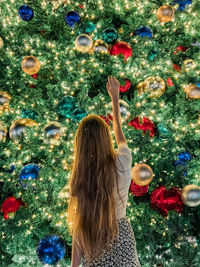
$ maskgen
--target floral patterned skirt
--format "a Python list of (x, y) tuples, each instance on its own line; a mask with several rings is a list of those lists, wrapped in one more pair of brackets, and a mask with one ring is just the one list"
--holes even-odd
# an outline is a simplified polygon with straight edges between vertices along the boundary
[(119, 240), (115, 239), (115, 241), (109, 243), (109, 251), (103, 250), (98, 260), (97, 261), (93, 255), (91, 255), (89, 260), (85, 260), (84, 254), (81, 260), (82, 265), (80, 266), (85, 267), (96, 267), (94, 266), (103, 267), (111, 266), (120, 267), (141, 267), (141, 266), (138, 259), (136, 246), (136, 242), (133, 230), (130, 223), (126, 217), (118, 220), (119, 232)]

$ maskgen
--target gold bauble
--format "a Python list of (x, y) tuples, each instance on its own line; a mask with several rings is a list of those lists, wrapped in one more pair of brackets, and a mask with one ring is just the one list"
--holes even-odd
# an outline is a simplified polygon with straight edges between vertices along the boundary
[(19, 119), (13, 122), (9, 130), (9, 134), (10, 138), (14, 141), (18, 141), (24, 133), (27, 126), (28, 127), (38, 126), (38, 123), (31, 119), (25, 118), (21, 119)]
[(181, 196), (182, 202), (186, 205), (190, 207), (195, 207), (199, 205), (200, 205), (200, 187), (192, 184), (191, 185), (187, 185), (182, 189)]
[(63, 131), (61, 126), (58, 122), (52, 121), (45, 125), (44, 129), (43, 130), (44, 140), (46, 143), (55, 144), (53, 145), (58, 145), (60, 142), (60, 138), (63, 134)]
[(151, 167), (146, 164), (142, 163), (138, 163), (140, 164), (135, 165), (132, 169), (131, 177), (135, 184), (142, 186), (146, 186), (147, 185), (152, 181), (153, 177), (153, 172), (151, 168)]
[(200, 99), (200, 87), (199, 87), (196, 85), (190, 85), (185, 88), (186, 96), (187, 98), (194, 99)]
[(172, 21), (174, 17), (174, 8), (169, 5), (165, 5), (161, 6), (157, 11), (157, 15), (156, 13), (157, 18), (160, 22), (165, 23)]
[(78, 36), (75, 41), (75, 47), (79, 52), (83, 52), (84, 53), (90, 52), (92, 51), (93, 43), (92, 38), (87, 34), (82, 34)]
[(4, 141), (3, 142), (6, 140), (7, 133), (7, 129), (3, 126), (1, 122), (0, 123), (0, 142)]
[[(165, 84), (164, 80), (157, 76), (151, 76), (144, 81), (142, 86), (143, 92), (149, 92), (149, 95), (147, 95), (151, 98), (154, 98), (159, 97), (164, 93), (166, 85)], [(141, 91), (141, 90), (137, 92), (140, 93)]]
[(3, 48), (4, 44), (3, 40), (0, 36), (0, 49)]
[(186, 72), (190, 72), (188, 71), (193, 70), (197, 67), (196, 66), (195, 62), (191, 59), (188, 59), (184, 61), (184, 68)]
[(8, 93), (4, 91), (0, 91), (0, 114), (4, 111), (9, 110), (9, 104), (12, 97)]
[(109, 52), (108, 49), (108, 45), (102, 40), (99, 39), (95, 41), (93, 47), (93, 52), (107, 53)]
[[(121, 121), (122, 123), (128, 120), (130, 116), (130, 107), (128, 103), (123, 100), (120, 99), (119, 102), (120, 109)], [(106, 107), (107, 107), (107, 114), (110, 114), (113, 118), (113, 110), (112, 105), (113, 105), (111, 101)]]
[(40, 63), (38, 59), (36, 57), (32, 56), (27, 56), (22, 60), (21, 65), (21, 67), (24, 72), (30, 75), (36, 74), (40, 69)]

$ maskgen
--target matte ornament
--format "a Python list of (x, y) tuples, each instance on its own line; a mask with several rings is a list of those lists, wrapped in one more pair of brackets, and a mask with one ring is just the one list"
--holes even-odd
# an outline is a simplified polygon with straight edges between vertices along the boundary
[(25, 21), (29, 21), (32, 20), (32, 19), (34, 15), (33, 9), (30, 7), (26, 5), (23, 5), (19, 8), (19, 12), (18, 13), (21, 19)]
[(93, 42), (91, 37), (89, 35), (85, 34), (82, 34), (78, 36), (75, 41), (75, 47), (79, 52), (86, 53), (91, 52), (93, 46)]
[(120, 84), (120, 92), (124, 93), (125, 92), (129, 91), (129, 90), (131, 87), (131, 83), (128, 79), (127, 81), (126, 79), (125, 84), (126, 85), (122, 86)]
[(22, 168), (19, 174), (19, 180), (21, 185), (25, 188), (27, 188), (27, 185), (30, 179), (36, 179), (38, 177), (39, 173), (39, 171), (41, 168), (39, 165), (35, 164), (28, 164)]
[(153, 37), (153, 33), (151, 29), (150, 28), (145, 26), (142, 26), (138, 28), (134, 33), (134, 35), (138, 35), (142, 37), (146, 37), (151, 38)]
[(118, 36), (117, 31), (113, 28), (108, 28), (104, 30), (102, 34), (102, 38), (105, 42), (109, 44), (113, 44), (118, 38)]
[(195, 62), (191, 59), (188, 59), (183, 62), (184, 64), (184, 68), (186, 72), (193, 71), (196, 67), (196, 66)]
[(132, 178), (133, 182), (137, 184), (137, 185), (144, 186), (148, 185), (153, 179), (153, 172), (151, 168), (151, 167), (146, 164), (142, 163), (140, 163), (136, 165), (132, 168), (131, 176), (131, 180)]
[(72, 28), (76, 27), (75, 26), (75, 24), (79, 24), (81, 22), (81, 18), (79, 14), (75, 11), (69, 11), (65, 17), (65, 21), (68, 26)]
[(72, 120), (80, 122), (78, 121), (80, 121), (85, 117), (88, 115), (86, 111), (80, 107), (76, 107), (78, 108), (74, 109), (72, 116)]
[(0, 37), (0, 49), (2, 49), (4, 45), (3, 39)]
[(165, 91), (166, 84), (165, 84), (164, 80), (157, 76), (156, 77), (152, 76), (148, 77), (143, 83), (142, 91), (140, 89), (138, 92), (139, 94), (143, 91), (144, 92), (148, 92), (148, 97), (153, 98), (160, 97)]
[(0, 114), (5, 111), (8, 111), (9, 109), (9, 104), (12, 97), (11, 96), (11, 95), (4, 91), (0, 91)]
[(6, 141), (7, 133), (7, 129), (3, 126), (1, 122), (0, 123), (0, 142), (5, 142)]
[(131, 180), (130, 188), (129, 189), (132, 194), (133, 195), (138, 197), (141, 196), (145, 195), (148, 191), (149, 185), (143, 186), (138, 185)]
[(58, 107), (58, 114), (63, 117), (67, 118), (71, 118), (73, 114), (74, 109), (78, 107), (78, 105), (76, 100), (77, 99), (71, 96), (66, 96), (59, 102)]
[[(124, 122), (128, 120), (130, 116), (130, 112), (129, 110), (130, 108), (128, 103), (123, 100), (120, 99), (119, 101), (120, 111), (121, 117), (121, 121)], [(107, 114), (111, 117), (109, 118), (113, 118), (112, 102), (111, 102), (107, 105), (108, 111), (108, 113)]]
[(174, 0), (172, 4), (173, 5), (178, 4), (179, 6), (178, 10), (180, 11), (184, 11), (184, 10), (186, 7), (186, 5), (192, 4), (192, 0)]
[(9, 130), (9, 134), (10, 138), (14, 141), (18, 141), (22, 136), (25, 132), (26, 127), (31, 127), (38, 126), (38, 122), (37, 124), (34, 120), (23, 118), (24, 119), (19, 119), (13, 122)]
[(200, 205), (200, 187), (192, 184), (190, 185), (186, 185), (182, 190), (181, 197), (184, 204), (190, 207), (198, 207), (196, 206)]
[(196, 85), (190, 85), (186, 87), (184, 91), (186, 92), (186, 98), (193, 99), (200, 99), (200, 87), (199, 87)]
[(51, 235), (47, 235), (42, 238), (37, 247), (37, 255), (40, 261), (45, 264), (54, 265), (65, 256), (66, 249), (65, 246), (63, 239), (56, 235), (50, 234)]
[(118, 41), (120, 42), (115, 43), (110, 50), (110, 54), (116, 56), (114, 55), (118, 55), (122, 54), (124, 57), (125, 62), (128, 58), (132, 56), (132, 50), (131, 46), (127, 43), (123, 41)]
[(162, 23), (167, 23), (173, 20), (174, 16), (174, 8), (169, 5), (164, 5), (162, 6), (157, 10), (157, 14), (156, 15), (158, 20)]
[(23, 109), (21, 113), (21, 118), (30, 118), (28, 119), (36, 120), (38, 116), (38, 113), (33, 110), (27, 110)]
[(107, 54), (109, 53), (109, 49), (107, 44), (102, 40), (99, 39), (95, 41), (93, 47), (93, 52), (101, 53), (103, 54)]
[(40, 69), (40, 63), (38, 59), (36, 57), (32, 56), (27, 56), (22, 60), (21, 65), (21, 67), (24, 72), (30, 75), (36, 74)]
[(11, 196), (9, 197), (3, 201), (3, 202), (1, 206), (1, 211), (3, 214), (5, 220), (13, 218), (16, 212), (19, 208), (21, 206), (27, 206), (21, 199), (17, 199), (13, 196)]
[(58, 141), (60, 141), (60, 137), (63, 135), (63, 131), (60, 124), (57, 122), (50, 122), (46, 125), (45, 126), (43, 131), (44, 135), (44, 141), (51, 144), (57, 145), (61, 142)]

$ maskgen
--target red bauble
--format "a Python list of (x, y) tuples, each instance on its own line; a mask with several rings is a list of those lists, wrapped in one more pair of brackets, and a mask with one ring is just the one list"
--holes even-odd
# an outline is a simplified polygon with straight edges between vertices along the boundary
[(125, 84), (124, 86), (120, 86), (120, 92), (125, 92), (129, 90), (131, 86), (131, 83), (128, 79), (127, 81), (126, 79)]
[(4, 219), (9, 219), (8, 213), (12, 213), (17, 211), (18, 210), (20, 206), (22, 206), (27, 205), (24, 202), (19, 199), (15, 199), (15, 198), (16, 197), (12, 196), (4, 200), (4, 202), (2, 203), (1, 210), (2, 214), (3, 212)]
[(173, 67), (176, 71), (180, 72), (181, 70), (181, 69), (178, 65), (174, 64), (173, 63)]
[(129, 126), (133, 126), (136, 129), (141, 129), (145, 135), (146, 131), (150, 131), (149, 132), (150, 137), (153, 137), (155, 134), (155, 127), (153, 122), (149, 119), (145, 117), (143, 117), (142, 122), (141, 124), (140, 121), (139, 117), (135, 117), (135, 118), (131, 120), (128, 124)]
[(167, 82), (170, 87), (173, 86), (173, 83), (171, 79), (169, 77), (167, 81)]
[(142, 196), (146, 194), (148, 190), (149, 186), (150, 185), (142, 186), (138, 185), (133, 182), (133, 180), (131, 180), (130, 188), (129, 189), (134, 196)]
[(37, 79), (38, 77), (37, 73), (30, 76), (33, 77), (31, 78)]
[(131, 56), (132, 56), (132, 50), (131, 46), (127, 43), (123, 41), (118, 41), (120, 42), (115, 43), (112, 47), (109, 52), (112, 55), (116, 55), (123, 54), (125, 61)]
[(176, 48), (176, 52), (175, 50), (174, 54), (177, 54), (177, 51), (179, 51), (186, 52), (188, 48), (188, 47), (183, 46), (179, 46)]
[(105, 120), (105, 121), (109, 126), (109, 120), (106, 116), (102, 115), (100, 117)]
[(167, 189), (163, 186), (159, 186), (153, 191), (150, 198), (151, 206), (151, 207), (156, 209), (156, 208), (165, 216), (167, 216), (169, 210), (175, 210), (179, 213), (181, 213), (183, 211), (184, 205), (181, 199), (181, 191), (176, 187), (171, 188), (170, 190), (165, 190)]

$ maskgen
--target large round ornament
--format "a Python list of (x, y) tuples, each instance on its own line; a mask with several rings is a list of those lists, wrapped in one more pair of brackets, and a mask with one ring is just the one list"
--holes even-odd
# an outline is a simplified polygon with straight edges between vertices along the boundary
[(78, 25), (81, 21), (81, 18), (79, 14), (75, 11), (70, 11), (66, 14), (65, 19), (65, 21), (68, 26), (72, 28), (74, 28), (74, 27), (77, 22)]
[(151, 168), (151, 167), (146, 164), (142, 163), (139, 163), (132, 168), (132, 172), (131, 177), (135, 184), (142, 186), (146, 186), (147, 185), (152, 181), (153, 177), (153, 172)]
[(131, 182), (129, 190), (131, 191), (132, 195), (140, 197), (138, 196), (142, 196), (146, 194), (148, 190), (149, 185), (143, 186), (138, 185), (131, 180)]
[(9, 197), (3, 201), (2, 205), (1, 206), (1, 212), (3, 213), (4, 219), (9, 219), (14, 218), (14, 216), (16, 212), (19, 208), (21, 206), (26, 206), (28, 205), (21, 200), (22, 199), (17, 199), (13, 196), (11, 196)]
[[(129, 110), (130, 108), (128, 103), (123, 100), (120, 99), (119, 101), (120, 111), (121, 117), (121, 121), (124, 122), (128, 120), (130, 116), (130, 112)], [(107, 112), (108, 116), (112, 119), (113, 117), (112, 102), (110, 102), (107, 106)]]
[(172, 21), (174, 17), (174, 8), (169, 5), (164, 5), (160, 7), (157, 11), (157, 18), (160, 22), (165, 23)]
[(7, 129), (3, 126), (1, 122), (0, 123), (0, 142), (5, 142), (6, 140), (7, 133)]
[(0, 49), (3, 48), (4, 44), (3, 40), (0, 36)]
[(99, 39), (95, 41), (93, 47), (93, 52), (102, 53), (102, 54), (105, 53), (107, 54), (109, 51), (108, 45), (102, 40)]
[(51, 234), (44, 236), (40, 241), (37, 247), (37, 254), (40, 261), (45, 264), (54, 265), (65, 256), (65, 254), (66, 250), (64, 240), (58, 236), (56, 235)]
[(186, 72), (188, 72), (195, 69), (196, 67), (196, 66), (195, 62), (191, 59), (188, 59), (183, 62), (184, 64), (184, 68)]
[(200, 187), (192, 184), (190, 185), (186, 185), (182, 190), (181, 194), (181, 198), (184, 204), (190, 207), (195, 207), (199, 205), (200, 205)]
[(102, 38), (106, 43), (111, 44), (115, 42), (117, 40), (118, 36), (117, 31), (113, 28), (108, 28), (104, 30), (102, 34)]
[(132, 49), (130, 45), (126, 42), (122, 41), (118, 41), (120, 42), (116, 42), (111, 48), (110, 51), (109, 51), (111, 55), (118, 55), (122, 54), (124, 57), (125, 62), (128, 58), (132, 56)]
[(73, 114), (73, 112), (78, 106), (78, 104), (75, 97), (71, 96), (66, 96), (64, 97), (63, 97), (61, 101), (58, 104), (58, 111), (57, 111), (60, 116), (67, 118), (71, 118)]
[(23, 119), (19, 119), (13, 122), (9, 130), (9, 134), (10, 138), (14, 141), (19, 141), (23, 134), (24, 134), (26, 127), (30, 127), (37, 126), (38, 124), (38, 123), (31, 119), (27, 119), (26, 117), (26, 119), (22, 118)]
[(30, 7), (26, 5), (22, 5), (19, 9), (18, 13), (21, 19), (25, 21), (29, 21), (33, 18), (34, 14), (33, 9)]
[(36, 74), (40, 69), (40, 63), (38, 59), (36, 57), (32, 56), (27, 56), (22, 60), (21, 65), (21, 67), (24, 72), (30, 75)]
[(0, 115), (1, 113), (1, 112), (6, 111), (10, 110), (9, 109), (9, 104), (12, 97), (11, 96), (11, 95), (4, 91), (0, 91)]
[(190, 99), (200, 99), (200, 87), (199, 87), (196, 85), (190, 85), (186, 87), (184, 91), (186, 92), (186, 97)]
[(72, 116), (72, 120), (76, 122), (77, 121), (79, 122), (80, 121), (89, 114), (85, 111), (85, 110), (80, 107), (76, 107), (78, 108), (74, 109)]
[(138, 35), (142, 37), (146, 37), (151, 38), (153, 37), (153, 33), (151, 29), (150, 28), (145, 26), (142, 26), (138, 28), (134, 33), (134, 35)]
[(21, 116), (19, 117), (24, 118), (28, 118), (34, 120), (36, 120), (38, 116), (38, 113), (37, 112), (33, 110), (29, 110), (23, 109), (21, 113)]
[(61, 126), (58, 122), (57, 122), (54, 121), (50, 122), (46, 125), (45, 126), (43, 130), (44, 140), (46, 143), (55, 144), (53, 145), (58, 145), (60, 142), (60, 138), (63, 134), (63, 130)]
[(91, 37), (87, 34), (82, 34), (78, 36), (75, 41), (75, 48), (80, 52), (86, 53), (91, 52), (91, 50), (93, 46), (93, 42)]
[(27, 188), (27, 185), (29, 181), (29, 179), (35, 179), (37, 178), (39, 174), (39, 171), (41, 168), (42, 167), (36, 164), (28, 164), (22, 168), (19, 174), (19, 181), (21, 185), (25, 188)]
[[(154, 77), (155, 76), (150, 76), (150, 77), (146, 79), (143, 83), (143, 87), (142, 87), (144, 92), (148, 92), (149, 94), (147, 95), (151, 98), (154, 98), (159, 97), (164, 93), (166, 85), (165, 84), (164, 80), (163, 80), (159, 77), (158, 76)], [(139, 90), (138, 92), (140, 93)]]

